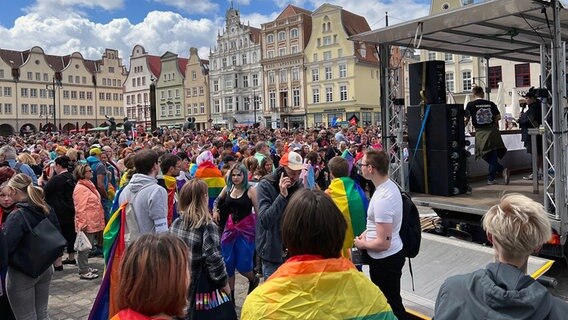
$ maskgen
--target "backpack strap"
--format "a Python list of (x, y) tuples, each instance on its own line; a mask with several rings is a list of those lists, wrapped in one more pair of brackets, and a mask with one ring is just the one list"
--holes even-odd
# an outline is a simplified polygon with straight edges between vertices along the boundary
[(410, 257), (409, 259), (408, 257), (409, 269), (411, 277), (412, 290), (415, 291), (414, 280), (413, 275), (413, 271), (411, 261)]

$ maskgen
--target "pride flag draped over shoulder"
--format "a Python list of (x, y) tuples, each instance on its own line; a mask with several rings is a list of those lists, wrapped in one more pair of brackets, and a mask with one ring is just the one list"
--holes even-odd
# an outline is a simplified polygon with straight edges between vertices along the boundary
[(88, 320), (108, 320), (119, 311), (115, 303), (117, 295), (120, 277), (119, 272), (119, 266), (125, 252), (126, 246), (124, 238), (124, 230), (126, 215), (126, 207), (127, 203), (125, 202), (112, 214), (104, 230), (103, 251), (105, 262), (105, 270), (103, 280), (89, 316)]
[(167, 213), (168, 228), (177, 217), (179, 215), (177, 214), (176, 205), (177, 182), (175, 177), (164, 175), (164, 183), (167, 191), (168, 215)]
[(341, 177), (332, 180), (327, 190), (325, 191), (332, 199), (345, 218), (348, 226), (342, 250), (342, 256), (346, 257), (350, 257), (350, 248), (352, 247), (354, 237), (360, 235), (366, 228), (366, 218), (368, 206), (368, 201), (364, 192), (354, 180), (348, 177)]
[(305, 255), (292, 257), (285, 263), (263, 284), (254, 290), (246, 299), (242, 309), (241, 320), (274, 319), (307, 319), (392, 320), (396, 319), (386, 298), (376, 285), (375, 285), (346, 258), (324, 259), (318, 256)]
[(219, 195), (226, 184), (223, 176), (220, 170), (210, 161), (207, 161), (200, 163), (196, 172), (195, 177), (200, 179), (207, 183), (208, 187), (209, 205), (209, 209), (212, 210), (214, 201)]

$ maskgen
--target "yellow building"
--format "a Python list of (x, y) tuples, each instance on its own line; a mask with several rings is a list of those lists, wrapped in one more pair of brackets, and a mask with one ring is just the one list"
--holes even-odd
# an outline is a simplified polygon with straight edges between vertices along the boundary
[(168, 51), (161, 56), (161, 72), (157, 82), (156, 88), (157, 122), (158, 126), (182, 126), (186, 120), (186, 113), (183, 107), (185, 105), (184, 86), (184, 80), (186, 69), (188, 59), (178, 58), (178, 55)]
[(209, 98), (209, 61), (202, 59), (199, 57), (197, 48), (192, 47), (190, 50), (190, 54), (186, 69), (184, 84), (185, 92), (185, 97), (186, 113), (187, 117), (194, 121), (196, 130), (204, 130), (211, 127), (211, 118)]
[(338, 6), (328, 4), (324, 4), (312, 13), (312, 33), (305, 50), (306, 70), (307, 108), (307, 123), (308, 127), (323, 125), (330, 126), (333, 120), (347, 121), (355, 115), (360, 121), (360, 125), (376, 123), (379, 116), (379, 69), (378, 56), (374, 47), (365, 43), (350, 41), (349, 37), (356, 34), (371, 30), (365, 18), (345, 10)]
[(101, 60), (86, 60), (78, 52), (64, 56), (46, 55), (41, 47), (34, 47), (29, 50), (17, 51), (0, 49), (0, 135), (9, 135), (15, 133), (30, 134), (41, 130), (48, 131), (62, 130), (67, 131), (98, 126), (105, 121), (105, 115), (114, 116), (124, 116), (122, 100), (122, 84), (127, 73), (116, 50), (106, 49)]

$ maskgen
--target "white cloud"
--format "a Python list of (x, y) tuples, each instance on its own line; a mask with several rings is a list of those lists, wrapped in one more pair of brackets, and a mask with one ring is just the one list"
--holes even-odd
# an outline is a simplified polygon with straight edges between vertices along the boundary
[(153, 1), (174, 7), (175, 8), (183, 11), (189, 13), (201, 13), (214, 12), (219, 8), (217, 4), (211, 1), (207, 0), (190, 0), (192, 1), (184, 0), (153, 0)]
[(105, 48), (118, 49), (124, 62), (127, 63), (134, 45), (141, 43), (150, 54), (161, 56), (166, 50), (176, 53), (181, 57), (187, 58), (189, 54), (189, 48), (193, 46), (199, 48), (201, 58), (208, 59), (209, 46), (213, 46), (219, 22), (207, 19), (193, 20), (185, 18), (178, 13), (153, 11), (149, 13), (143, 21), (137, 24), (132, 24), (127, 18), (115, 19), (105, 24), (95, 23), (76, 14), (72, 14), (65, 19), (54, 17), (44, 17), (36, 13), (30, 13), (17, 19), (13, 27), (9, 29), (0, 26), (0, 36), (2, 40), (2, 48), (6, 48), (18, 50), (27, 50), (34, 46), (41, 46), (47, 54), (66, 55), (76, 51), (80, 52), (87, 59), (100, 59)]

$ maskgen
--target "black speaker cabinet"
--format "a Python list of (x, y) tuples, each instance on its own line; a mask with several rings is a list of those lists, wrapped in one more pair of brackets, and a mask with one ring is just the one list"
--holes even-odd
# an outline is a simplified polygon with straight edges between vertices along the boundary
[[(410, 169), (410, 190), (413, 192), (426, 193), (426, 182), (429, 188), (428, 193), (436, 195), (449, 196), (467, 192), (467, 179), (463, 105), (457, 104), (432, 104), (430, 108), (430, 112), (424, 126), (424, 132), (426, 136), (426, 153), (422, 141), (416, 146), (422, 125), (421, 106), (410, 106), (407, 110), (408, 139), (410, 151), (409, 165)], [(427, 178), (424, 177), (424, 157), (425, 153), (427, 157)]]
[[(446, 104), (445, 66), (445, 61), (425, 61), (423, 62), (415, 63), (409, 65), (409, 81), (410, 101), (410, 105), (417, 105), (421, 103), (422, 98), (420, 94), (421, 90), (425, 89), (426, 103), (431, 104)], [(426, 83), (422, 83), (424, 79)]]

